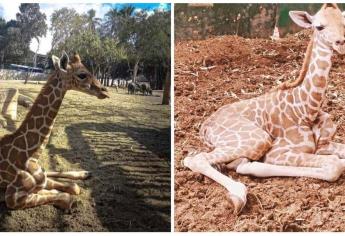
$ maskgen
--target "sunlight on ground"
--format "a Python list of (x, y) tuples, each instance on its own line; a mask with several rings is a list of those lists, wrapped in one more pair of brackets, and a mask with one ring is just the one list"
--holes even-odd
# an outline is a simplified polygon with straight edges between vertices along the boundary
[[(102, 100), (74, 91), (69, 91), (66, 95), (56, 120), (50, 140), (40, 160), (44, 168), (48, 170), (84, 170), (91, 171), (94, 176), (90, 179), (79, 183), (83, 193), (75, 198), (79, 201), (78, 207), (71, 214), (67, 214), (51, 206), (43, 206), (31, 209), (3, 213), (0, 222), (0, 229), (12, 231), (16, 230), (33, 231), (43, 230), (48, 231), (56, 230), (63, 231), (81, 231), (158, 230), (169, 230), (170, 224), (170, 106), (161, 106), (161, 96), (128, 95), (126, 91), (110, 88), (111, 99)], [(0, 86), (7, 88), (18, 88), (22, 94), (35, 98), (39, 92), (42, 85), (30, 84), (25, 85), (16, 81), (0, 81)], [(19, 105), (17, 127), (24, 118), (28, 110)], [(9, 132), (0, 129), (0, 136)]]

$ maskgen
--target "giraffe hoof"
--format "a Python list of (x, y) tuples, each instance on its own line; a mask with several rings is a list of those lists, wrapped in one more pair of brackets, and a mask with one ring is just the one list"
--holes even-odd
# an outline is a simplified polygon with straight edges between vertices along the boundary
[(73, 195), (79, 195), (81, 191), (79, 186), (77, 184), (73, 183), (72, 183), (70, 188), (68, 192)]
[(84, 180), (89, 178), (92, 177), (92, 173), (88, 171), (81, 171), (81, 179)]
[(235, 195), (230, 194), (229, 199), (232, 203), (234, 207), (234, 211), (232, 212), (236, 215), (239, 215), (243, 209), (246, 203), (246, 201), (245, 201), (239, 197)]
[(70, 194), (68, 193), (63, 193), (59, 194), (59, 196), (60, 199), (54, 203), (55, 206), (61, 209), (65, 209), (66, 210), (71, 209), (73, 204), (74, 200)]
[(184, 168), (188, 168), (188, 163), (186, 166), (186, 159), (189, 159), (195, 156), (196, 154), (197, 156), (197, 151), (195, 149), (192, 149), (188, 150), (188, 152), (185, 158), (184, 158), (180, 161), (180, 165)]

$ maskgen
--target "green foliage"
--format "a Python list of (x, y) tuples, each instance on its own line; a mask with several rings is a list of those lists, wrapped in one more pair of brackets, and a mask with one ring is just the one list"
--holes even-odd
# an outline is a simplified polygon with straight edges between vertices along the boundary
[(0, 21), (0, 63), (24, 63), (33, 59), (29, 57), (30, 53), (29, 49), (31, 40), (34, 39), (38, 40), (39, 37), (45, 36), (47, 31), (46, 16), (45, 14), (40, 12), (39, 4), (35, 3), (22, 3), (19, 8), (19, 11), (16, 15), (16, 20), (12, 20), (8, 22), (2, 19)]
[(146, 61), (153, 63), (158, 63), (162, 62), (166, 67), (170, 67), (170, 54), (171, 50), (170, 49), (171, 45), (170, 40), (171, 35), (170, 20), (170, 12), (155, 11), (155, 13), (149, 17), (146, 21), (146, 28), (144, 36), (144, 42), (142, 46), (143, 48), (144, 56)]
[(134, 12), (134, 7), (128, 6), (120, 10), (112, 9), (105, 16), (104, 28), (105, 30), (104, 34), (110, 37), (115, 37), (125, 49), (127, 53), (128, 64), (133, 66), (133, 77), (136, 77), (139, 68), (139, 64), (145, 63), (143, 64), (155, 66), (157, 65), (163, 65), (166, 67), (170, 67), (170, 12), (160, 11), (156, 11), (150, 15), (145, 11), (138, 12)]
[(40, 8), (38, 3), (22, 3), (19, 8), (20, 12), (16, 14), (18, 25), (20, 27), (23, 38), (23, 40), (31, 42), (30, 41), (31, 39), (40, 37), (45, 36), (47, 31), (46, 16), (45, 14), (40, 12)]
[(132, 29), (135, 22), (134, 23), (134, 18), (133, 16), (135, 8), (134, 7), (129, 5), (119, 10), (115, 8), (110, 9), (106, 14), (105, 17), (103, 27), (106, 35), (114, 37), (120, 41), (121, 42), (125, 42), (128, 38), (128, 32)]
[[(170, 12), (162, 11), (156, 11), (150, 14), (146, 11), (139, 11), (138, 13), (132, 5), (127, 5), (120, 9), (110, 9), (102, 20), (96, 17), (96, 11), (92, 9), (84, 14), (79, 14), (76, 10), (64, 7), (53, 12), (50, 19), (51, 23), (49, 30), (53, 33), (53, 37), (51, 51), (47, 54), (60, 56), (63, 50), (69, 53), (78, 52), (84, 64), (90, 68), (91, 72), (101, 78), (109, 78), (111, 73), (117, 74), (116, 69), (122, 71), (122, 76), (128, 76), (128, 72), (133, 70), (133, 76), (141, 69), (149, 66), (155, 70), (154, 74), (157, 81), (162, 81), (165, 76), (163, 76), (161, 70), (167, 71), (170, 66)], [(15, 54), (18, 59), (25, 55), (29, 49), (29, 44), (31, 39), (40, 37), (46, 33), (47, 27), (44, 21), (47, 17), (39, 11), (39, 4), (21, 4), (20, 11), (17, 15), (17, 20), (12, 22), (6, 22), (0, 19), (0, 59), (2, 58), (1, 52), (5, 53), (10, 62), (15, 56), (8, 56), (9, 53)], [(162, 83), (155, 82), (160, 88)]]
[[(52, 25), (51, 29), (53, 32), (53, 39), (54, 45), (51, 54), (60, 55), (63, 50), (67, 52), (78, 52), (85, 64), (89, 66), (92, 73), (96, 74), (99, 70), (103, 71), (114, 63), (127, 58), (124, 48), (119, 44), (117, 40), (108, 36), (103, 36), (96, 30), (99, 26), (100, 22), (100, 18), (95, 18), (95, 10), (90, 10), (86, 15), (81, 15), (72, 9), (64, 8), (54, 12), (52, 16)], [(69, 20), (63, 20), (64, 18)]]
[(53, 51), (67, 40), (73, 35), (77, 35), (86, 30), (87, 28), (87, 20), (84, 16), (80, 15), (73, 9), (66, 8), (62, 8), (54, 11), (51, 17), (51, 25), (50, 29), (53, 33), (52, 47)]

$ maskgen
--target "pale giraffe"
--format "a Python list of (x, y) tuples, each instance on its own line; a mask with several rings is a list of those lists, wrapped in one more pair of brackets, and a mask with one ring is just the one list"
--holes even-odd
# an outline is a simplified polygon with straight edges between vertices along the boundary
[(226, 176), (216, 170), (213, 165), (224, 164), (242, 174), (260, 177), (283, 176), (301, 176), (333, 181), (337, 180), (345, 168), (345, 144), (331, 142), (337, 128), (332, 121), (330, 115), (320, 110), (325, 97), (328, 76), (331, 66), (331, 57), (334, 50), (341, 54), (345, 54), (345, 46), (344, 29), (345, 23), (342, 13), (336, 4), (324, 4), (314, 17), (303, 11), (291, 11), (290, 16), (295, 23), (305, 28), (313, 28), (314, 32), (307, 51), (300, 77), (296, 82), (291, 83), (287, 82), (278, 88), (258, 97), (223, 106), (208, 118), (202, 125), (200, 129), (200, 135), (206, 143), (215, 149), (208, 153), (204, 152), (196, 155), (190, 154), (184, 160), (184, 165), (196, 172), (202, 173), (224, 186), (230, 193), (230, 198), (234, 205), (234, 212), (239, 214), (246, 202), (247, 189), (245, 185)]
[(60, 106), (65, 95), (68, 90), (77, 90), (97, 97), (101, 99), (109, 97), (106, 89), (102, 87), (100, 83), (82, 64), (78, 55), (74, 54), (69, 64), (69, 58), (65, 52), (61, 59), (54, 56), (52, 58), (55, 69), (42, 89), (24, 120), (18, 129), (14, 133), (6, 135), (0, 140), (0, 187), (6, 188), (5, 197), (6, 205), (10, 208), (15, 209), (19, 209), (37, 206), (47, 204), (52, 204), (61, 208), (68, 209), (72, 207), (74, 201), (70, 194), (76, 195), (80, 193), (80, 189), (78, 185), (74, 183), (65, 183), (54, 180), (50, 177), (76, 179), (84, 179), (88, 177), (89, 173), (85, 171), (55, 172), (45, 172), (38, 163), (38, 158), (41, 150), (47, 142)]

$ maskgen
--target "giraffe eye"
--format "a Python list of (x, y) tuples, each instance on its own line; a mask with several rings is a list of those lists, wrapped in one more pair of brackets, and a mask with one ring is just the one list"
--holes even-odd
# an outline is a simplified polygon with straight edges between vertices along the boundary
[(81, 73), (77, 75), (80, 79), (84, 80), (87, 76), (87, 74), (85, 73)]
[(325, 27), (321, 25), (320, 26), (316, 26), (316, 29), (319, 31), (323, 30)]

